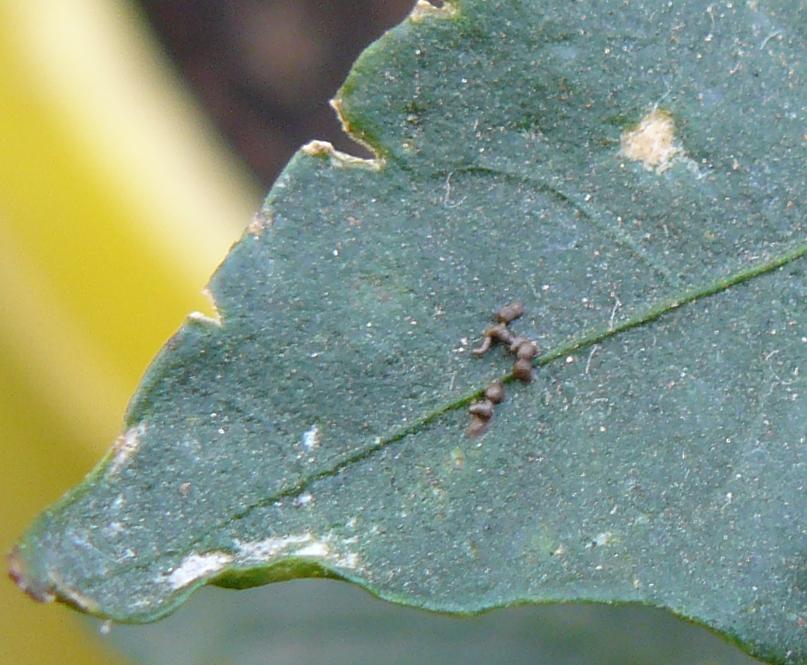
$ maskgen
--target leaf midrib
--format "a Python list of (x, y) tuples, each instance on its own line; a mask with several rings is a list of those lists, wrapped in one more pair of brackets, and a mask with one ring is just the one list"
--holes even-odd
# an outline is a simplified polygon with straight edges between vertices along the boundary
[[(638, 327), (652, 322), (682, 307), (728, 290), (734, 286), (747, 282), (783, 267), (807, 255), (807, 239), (800, 244), (780, 255), (753, 264), (745, 269), (702, 286), (687, 290), (675, 297), (663, 300), (640, 313), (615, 325), (592, 330), (560, 345), (537, 358), (533, 365), (543, 367), (559, 359)], [(183, 551), (192, 551), (220, 528), (234, 521), (244, 519), (255, 510), (271, 505), (281, 500), (302, 494), (313, 483), (336, 475), (352, 465), (362, 461), (432, 423), (445, 413), (465, 407), (482, 396), (484, 392), (482, 388), (438, 408), (389, 436), (352, 454), (322, 470), (309, 475), (298, 482), (252, 504), (220, 521), (183, 547)], [(130, 569), (144, 569), (154, 564), (154, 560), (131, 565)], [(505, 384), (515, 380), (510, 373), (500, 378)], [(186, 588), (186, 592), (204, 583), (204, 579)], [(164, 558), (158, 555), (156, 559)]]
[[(666, 299), (648, 308), (643, 312), (618, 324), (593, 330), (558, 346), (537, 358), (534, 365), (543, 367), (558, 359), (599, 343), (633, 329), (652, 322), (682, 307), (717, 294), (783, 267), (807, 255), (807, 241), (778, 256), (756, 263), (734, 274), (686, 291), (676, 297)], [(485, 393), (483, 388), (466, 395), (435, 410), (387, 437), (350, 455), (322, 470), (309, 475), (300, 481), (254, 503), (222, 520), (185, 546), (186, 551), (192, 550), (224, 525), (246, 518), (253, 511), (273, 504), (278, 501), (299, 495), (315, 482), (333, 476), (427, 426), (446, 413), (467, 406)], [(514, 380), (510, 373), (500, 379), (506, 384)], [(148, 563), (134, 564), (133, 569), (142, 569), (148, 567)]]
[[(616, 325), (610, 325), (606, 328), (595, 329), (558, 346), (537, 358), (534, 365), (545, 366), (560, 358), (597, 344), (615, 336), (654, 321), (684, 306), (723, 292), (735, 286), (774, 271), (807, 255), (807, 240), (801, 244), (782, 254), (754, 264), (744, 270), (699, 287), (688, 290), (675, 297), (663, 300), (643, 312)], [(197, 544), (221, 526), (235, 520), (243, 519), (255, 510), (272, 504), (280, 500), (301, 494), (312, 484), (322, 479), (334, 476), (350, 466), (367, 458), (428, 425), (447, 412), (462, 408), (481, 397), (484, 392), (483, 387), (435, 410), (387, 437), (354, 453), (322, 470), (309, 475), (300, 481), (253, 504), (223, 520), (192, 544)], [(510, 373), (500, 379), (507, 384), (514, 380)]]

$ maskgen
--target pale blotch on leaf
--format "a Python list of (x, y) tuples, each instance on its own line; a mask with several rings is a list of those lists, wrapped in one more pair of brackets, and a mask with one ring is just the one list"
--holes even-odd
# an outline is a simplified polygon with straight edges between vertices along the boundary
[(193, 582), (219, 572), (233, 560), (233, 556), (224, 552), (210, 552), (203, 554), (193, 553), (184, 558), (180, 565), (172, 571), (168, 577), (168, 582), (173, 589), (178, 589), (184, 587)]
[(237, 542), (238, 550), (236, 563), (240, 565), (247, 565), (259, 562), (266, 564), (271, 563), (273, 559), (280, 558), (284, 556), (301, 557), (319, 559), (342, 568), (354, 569), (358, 566), (359, 560), (358, 554), (350, 550), (349, 546), (355, 544), (355, 538), (345, 539), (339, 538), (330, 532), (320, 539), (308, 532), (301, 534), (294, 534), (283, 537), (270, 537), (259, 541)]
[(250, 235), (257, 238), (261, 236), (264, 230), (272, 225), (273, 221), (273, 218), (271, 214), (268, 210), (262, 210), (255, 215), (250, 223), (247, 227), (246, 232)]
[(356, 539), (337, 539), (330, 533), (322, 538), (315, 538), (310, 532), (282, 537), (271, 537), (257, 541), (244, 542), (236, 541), (237, 551), (233, 553), (218, 551), (203, 553), (192, 553), (185, 557), (180, 564), (168, 574), (167, 580), (172, 589), (179, 589), (200, 580), (206, 580), (216, 575), (229, 566), (250, 566), (258, 562), (266, 564), (284, 556), (294, 556), (320, 560), (331, 563), (339, 567), (352, 569), (358, 565), (358, 554), (345, 549)]
[(117, 474), (127, 462), (136, 452), (140, 444), (140, 438), (145, 432), (145, 424), (141, 423), (136, 426), (131, 428), (121, 435), (117, 439), (113, 445), (111, 460), (107, 472), (111, 475)]
[(621, 139), (621, 154), (631, 160), (640, 162), (646, 169), (661, 173), (670, 167), (673, 160), (682, 155), (683, 151), (676, 141), (674, 120), (670, 114), (664, 111), (655, 109), (649, 113), (632, 129), (623, 133)]

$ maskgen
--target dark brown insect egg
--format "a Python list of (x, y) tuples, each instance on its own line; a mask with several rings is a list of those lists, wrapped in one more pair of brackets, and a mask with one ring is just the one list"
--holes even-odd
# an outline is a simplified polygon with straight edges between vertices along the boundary
[(525, 359), (518, 359), (515, 363), (513, 369), (513, 376), (520, 381), (527, 383), (532, 382), (533, 374), (532, 361)]
[(486, 388), (485, 395), (486, 399), (495, 404), (501, 403), (505, 397), (505, 390), (503, 384), (499, 381), (495, 381)]
[(521, 336), (515, 336), (510, 344), (509, 351), (512, 353), (516, 353), (519, 347), (524, 343), (529, 341), (528, 338)]
[[(515, 302), (498, 309), (495, 314), (496, 324), (489, 326), (485, 329), (483, 342), (479, 347), (472, 350), (473, 355), (482, 356), (496, 343), (506, 344), (510, 353), (517, 357), (511, 375), (516, 379), (529, 384), (533, 378), (533, 359), (538, 355), (538, 346), (527, 337), (514, 335), (508, 327), (509, 323), (523, 315), (524, 309), (523, 303)], [(470, 405), (469, 410), (472, 419), (466, 434), (470, 436), (480, 435), (485, 431), (493, 416), (495, 406), (505, 399), (505, 389), (500, 381), (493, 381), (485, 390), (485, 399)]]
[(492, 343), (492, 339), (490, 335), (485, 335), (484, 339), (482, 344), (477, 348), (472, 349), (472, 353), (477, 356), (481, 356), (485, 354), (490, 348)]
[(519, 345), (517, 349), (517, 358), (520, 360), (532, 360), (536, 356), (538, 351), (537, 346), (534, 342), (528, 340)]
[(496, 313), (496, 319), (500, 322), (506, 324), (522, 316), (524, 312), (524, 307), (522, 303), (518, 302), (515, 302), (501, 307)]
[(487, 428), (489, 423), (489, 419), (483, 419), (477, 416), (473, 416), (471, 422), (466, 431), (467, 435), (472, 437), (479, 436), (485, 432)]
[(512, 343), (513, 339), (513, 335), (504, 323), (499, 323), (487, 329), (485, 334), (495, 340), (508, 344)]
[(471, 405), (469, 408), (469, 412), (474, 416), (487, 420), (491, 418), (493, 414), (493, 402), (486, 400)]

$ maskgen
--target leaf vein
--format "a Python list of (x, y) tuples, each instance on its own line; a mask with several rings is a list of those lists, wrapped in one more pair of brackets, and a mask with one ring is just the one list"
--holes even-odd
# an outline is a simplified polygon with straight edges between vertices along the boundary
[[(536, 366), (544, 366), (567, 355), (598, 344), (607, 339), (654, 321), (667, 314), (684, 306), (725, 291), (735, 286), (776, 270), (807, 255), (807, 240), (782, 254), (754, 264), (743, 270), (700, 287), (691, 289), (675, 297), (661, 301), (635, 316), (615, 325), (610, 322), (603, 327), (591, 331), (560, 345), (536, 359)], [(286, 498), (297, 496), (314, 483), (325, 478), (334, 477), (350, 466), (363, 460), (429, 425), (445, 413), (464, 407), (481, 397), (485, 389), (480, 389), (456, 400), (428, 414), (384, 439), (379, 439), (373, 444), (349, 455), (326, 468), (247, 507), (218, 524), (195, 542), (199, 542), (222, 526), (236, 520), (244, 519), (252, 512)], [(509, 374), (500, 379), (506, 383), (511, 382), (514, 378)]]

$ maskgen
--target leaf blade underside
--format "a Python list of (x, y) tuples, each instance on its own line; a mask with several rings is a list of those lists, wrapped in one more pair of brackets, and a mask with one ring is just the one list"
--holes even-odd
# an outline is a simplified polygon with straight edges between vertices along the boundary
[[(806, 659), (805, 399), (799, 364), (807, 358), (805, 227), (799, 204), (806, 182), (803, 1), (756, 5), (561, 3), (468, 0), (401, 25), (366, 51), (340, 93), (337, 106), (348, 129), (375, 149), (378, 160), (360, 164), (315, 143), (297, 154), (272, 190), (259, 219), (236, 246), (211, 282), (222, 325), (191, 318), (152, 365), (127, 414), (127, 432), (86, 482), (37, 520), (13, 559), (22, 583), (36, 596), (54, 595), (91, 613), (126, 621), (148, 621), (168, 613), (203, 582), (242, 586), (306, 575), (336, 575), (401, 603), (463, 614), (523, 602), (590, 600), (655, 604), (709, 626), (761, 657), (792, 664)], [(479, 360), (468, 353), (495, 305), (522, 299), (528, 313), (512, 326), (545, 348), (533, 385), (512, 384), (486, 435), (468, 439), (466, 406), (490, 380), (508, 372), (510, 361), (498, 350)], [(674, 122), (670, 163), (643, 164), (625, 156), (624, 137), (659, 106)]]

